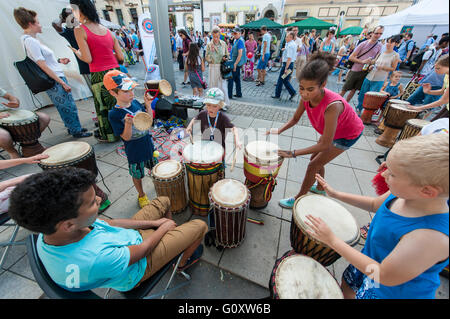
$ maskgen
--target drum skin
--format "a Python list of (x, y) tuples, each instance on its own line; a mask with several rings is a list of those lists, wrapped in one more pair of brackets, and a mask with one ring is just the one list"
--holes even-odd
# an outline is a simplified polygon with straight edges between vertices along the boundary
[(419, 134), (423, 128), (423, 127), (432, 122), (426, 120), (418, 119), (411, 119), (406, 122), (406, 123), (404, 127), (399, 136), (398, 140), (400, 140), (410, 138), (415, 136)]

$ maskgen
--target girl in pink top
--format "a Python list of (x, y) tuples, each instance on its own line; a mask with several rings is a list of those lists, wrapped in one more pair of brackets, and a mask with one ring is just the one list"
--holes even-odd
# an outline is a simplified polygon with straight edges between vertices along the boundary
[(296, 199), (310, 191), (322, 194), (326, 194), (321, 186), (313, 187), (317, 173), (324, 177), (324, 166), (355, 144), (362, 134), (364, 126), (361, 120), (353, 109), (343, 97), (325, 88), (329, 73), (333, 70), (336, 57), (329, 53), (323, 53), (317, 52), (311, 56), (310, 60), (301, 71), (299, 90), (302, 99), (292, 119), (279, 129), (272, 129), (266, 133), (279, 134), (297, 124), (305, 110), (313, 127), (321, 136), (315, 145), (302, 149), (285, 151), (280, 150), (279, 155), (285, 158), (294, 158), (301, 155), (312, 154), (300, 191), (295, 197), (280, 200), (279, 205), (285, 208), (292, 208)]
[(119, 69), (119, 63), (122, 64), (124, 59), (123, 52), (117, 39), (108, 29), (100, 24), (100, 20), (92, 1), (88, 0), (70, 0), (74, 13), (82, 24), (74, 30), (75, 35), (79, 50), (72, 49), (79, 59), (89, 64), (90, 72), (90, 77), (94, 99), (95, 108), (97, 115), (98, 125), (99, 129), (94, 132), (95, 137), (101, 142), (114, 142), (118, 140), (113, 131), (108, 119), (108, 113), (111, 108), (115, 106), (115, 98), (110, 95), (103, 85), (103, 78), (106, 73), (114, 69)]

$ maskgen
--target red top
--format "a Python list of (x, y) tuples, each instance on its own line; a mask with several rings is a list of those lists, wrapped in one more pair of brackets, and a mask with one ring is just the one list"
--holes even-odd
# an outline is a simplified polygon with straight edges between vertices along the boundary
[(89, 47), (92, 58), (92, 61), (89, 65), (90, 72), (99, 72), (108, 70), (120, 67), (114, 53), (114, 41), (109, 30), (104, 36), (97, 35), (92, 32), (85, 26), (81, 24), (81, 28), (82, 26), (86, 32), (87, 36), (87, 43)]
[(335, 134), (332, 140), (341, 139), (355, 139), (361, 134), (364, 128), (364, 124), (350, 105), (343, 97), (336, 93), (325, 88), (325, 94), (319, 105), (313, 108), (310, 107), (309, 102), (304, 102), (304, 106), (310, 121), (313, 126), (319, 134), (323, 135), (324, 127), (324, 114), (328, 106), (333, 102), (338, 101), (342, 102), (344, 106), (344, 110), (339, 116)]

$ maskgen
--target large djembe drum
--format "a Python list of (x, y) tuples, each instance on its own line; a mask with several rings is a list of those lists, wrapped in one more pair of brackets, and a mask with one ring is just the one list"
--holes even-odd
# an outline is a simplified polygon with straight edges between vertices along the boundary
[(386, 114), (388, 113), (390, 105), (398, 104), (403, 105), (406, 107), (409, 105), (410, 105), (410, 103), (406, 101), (398, 99), (392, 99), (390, 100), (389, 100), (383, 112), (381, 120), (379, 126), (378, 124), (378, 128), (380, 131), (384, 131), (385, 127), (385, 123), (384, 125)]
[(368, 92), (364, 94), (363, 106), (364, 110), (362, 114), (361, 115), (361, 120), (362, 120), (364, 124), (371, 124), (372, 122), (372, 117), (375, 111), (376, 111), (381, 108), (387, 99), (389, 95), (379, 92)]
[(0, 126), (9, 132), (13, 141), (18, 143), (21, 147), (22, 155), (25, 157), (30, 157), (42, 153), (45, 149), (38, 141), (41, 134), (38, 115), (34, 112), (28, 110), (18, 109), (9, 109), (1, 113), (7, 113), (10, 115), (4, 118), (0, 118)]
[(427, 125), (431, 123), (430, 121), (419, 119), (413, 118), (415, 119), (410, 119), (406, 121), (405, 125), (400, 134), (398, 138), (398, 140), (400, 140), (410, 138), (420, 134), (421, 130)]
[(244, 154), (244, 173), (246, 177), (245, 185), (250, 189), (251, 197), (250, 208), (260, 209), (266, 207), (271, 198), (274, 189), (276, 185), (276, 179), (284, 159), (278, 155), (278, 146), (273, 143), (261, 140), (251, 142), (245, 147)]

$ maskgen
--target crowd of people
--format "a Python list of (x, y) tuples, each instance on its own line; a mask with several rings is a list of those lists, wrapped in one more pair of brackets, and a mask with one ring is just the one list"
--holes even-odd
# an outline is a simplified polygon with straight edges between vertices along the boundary
[[(434, 135), (426, 133), (395, 144), (382, 166), (386, 169), (383, 174), (390, 191), (376, 198), (344, 193), (333, 189), (324, 178), (326, 165), (356, 144), (366, 129), (360, 117), (364, 95), (368, 91), (386, 92), (392, 98), (399, 98), (404, 90), (400, 82), (402, 72), (398, 69), (416, 57), (412, 34), (391, 36), (382, 43), (383, 26), (364, 30), (357, 42), (350, 37), (336, 38), (336, 29), (329, 29), (323, 40), (315, 29), (300, 35), (297, 27), (287, 29), (284, 47), (279, 50), (267, 28), (262, 26), (259, 33), (246, 33), (238, 27), (226, 33), (218, 27), (203, 35), (182, 29), (169, 37), (173, 54), (184, 74), (183, 85), (190, 84), (194, 94), (203, 97), (206, 108), (191, 121), (186, 131), (192, 134), (194, 120), (200, 121), (203, 139), (220, 143), (224, 148), (227, 129), (233, 131), (236, 147), (242, 148), (237, 129), (224, 112), (232, 99), (242, 97), (241, 76), (247, 63), (257, 70), (256, 86), (266, 86), (266, 69), (275, 52), (279, 51), (280, 70), (273, 97), (278, 99), (284, 86), (292, 99), (299, 93), (301, 100), (292, 118), (278, 129), (270, 128), (265, 133), (277, 135), (293, 127), (305, 113), (315, 131), (321, 136), (316, 144), (302, 149), (277, 151), (284, 160), (310, 154), (305, 175), (297, 194), (279, 201), (279, 205), (286, 209), (293, 209), (295, 200), (309, 192), (326, 195), (368, 211), (376, 212), (361, 252), (338, 239), (320, 218), (308, 217), (309, 234), (333, 249), (350, 263), (342, 278), (342, 290), (347, 298), (433, 298), (439, 285), (439, 274), (448, 263), (448, 199), (449, 175), (448, 104), (449, 42), (447, 33), (438, 38), (431, 36), (420, 50), (422, 55), (415, 77), (423, 84), (408, 100), (416, 110), (437, 109), (431, 123)], [(69, 58), (56, 58), (52, 50), (36, 39), (42, 31), (37, 12), (21, 7), (14, 10), (14, 16), (24, 33), (21, 39), (27, 54), (56, 84), (47, 91), (70, 134), (75, 138), (94, 136), (101, 142), (123, 141), (130, 175), (137, 193), (140, 211), (130, 219), (99, 219), (98, 214), (102, 201), (94, 188), (95, 176), (87, 170), (71, 168), (47, 171), (0, 183), (2, 204), (8, 199), (9, 205), (1, 205), (19, 225), (39, 234), (37, 245), (40, 258), (50, 276), (57, 284), (70, 290), (66, 285), (66, 264), (78, 264), (82, 276), (77, 291), (104, 287), (127, 291), (137, 287), (180, 253), (184, 252), (177, 271), (184, 271), (199, 260), (203, 251), (202, 242), (209, 226), (198, 218), (178, 226), (173, 220), (168, 197), (160, 197), (150, 200), (144, 192), (142, 180), (154, 165), (153, 156), (155, 149), (150, 132), (136, 129), (132, 117), (140, 111), (152, 115), (152, 96), (144, 95), (144, 105), (136, 100), (133, 90), (138, 84), (120, 69), (138, 61), (142, 51), (138, 34), (124, 30), (113, 32), (101, 25), (94, 5), (88, 0), (69, 0), (76, 8), (72, 12), (65, 10), (53, 26), (70, 44), (80, 67), (93, 92), (98, 128), (93, 134), (81, 126), (71, 89), (59, 65), (71, 63)], [(10, 154), (10, 160), (0, 161), (0, 168), (39, 162), (45, 155), (21, 159), (7, 130), (0, 129), (0, 146)], [(345, 83), (340, 94), (326, 87), (334, 70)], [(6, 107), (17, 108), (21, 101), (1, 89), (0, 96), (7, 99)], [(38, 111), (42, 129), (48, 126), (49, 118)], [(358, 90), (360, 94), (355, 108), (349, 103)], [(293, 74), (297, 77), (298, 92), (290, 82)], [(373, 265), (379, 268), (378, 277), (372, 276)], [(209, 74), (207, 83), (203, 80), (207, 66)]]

